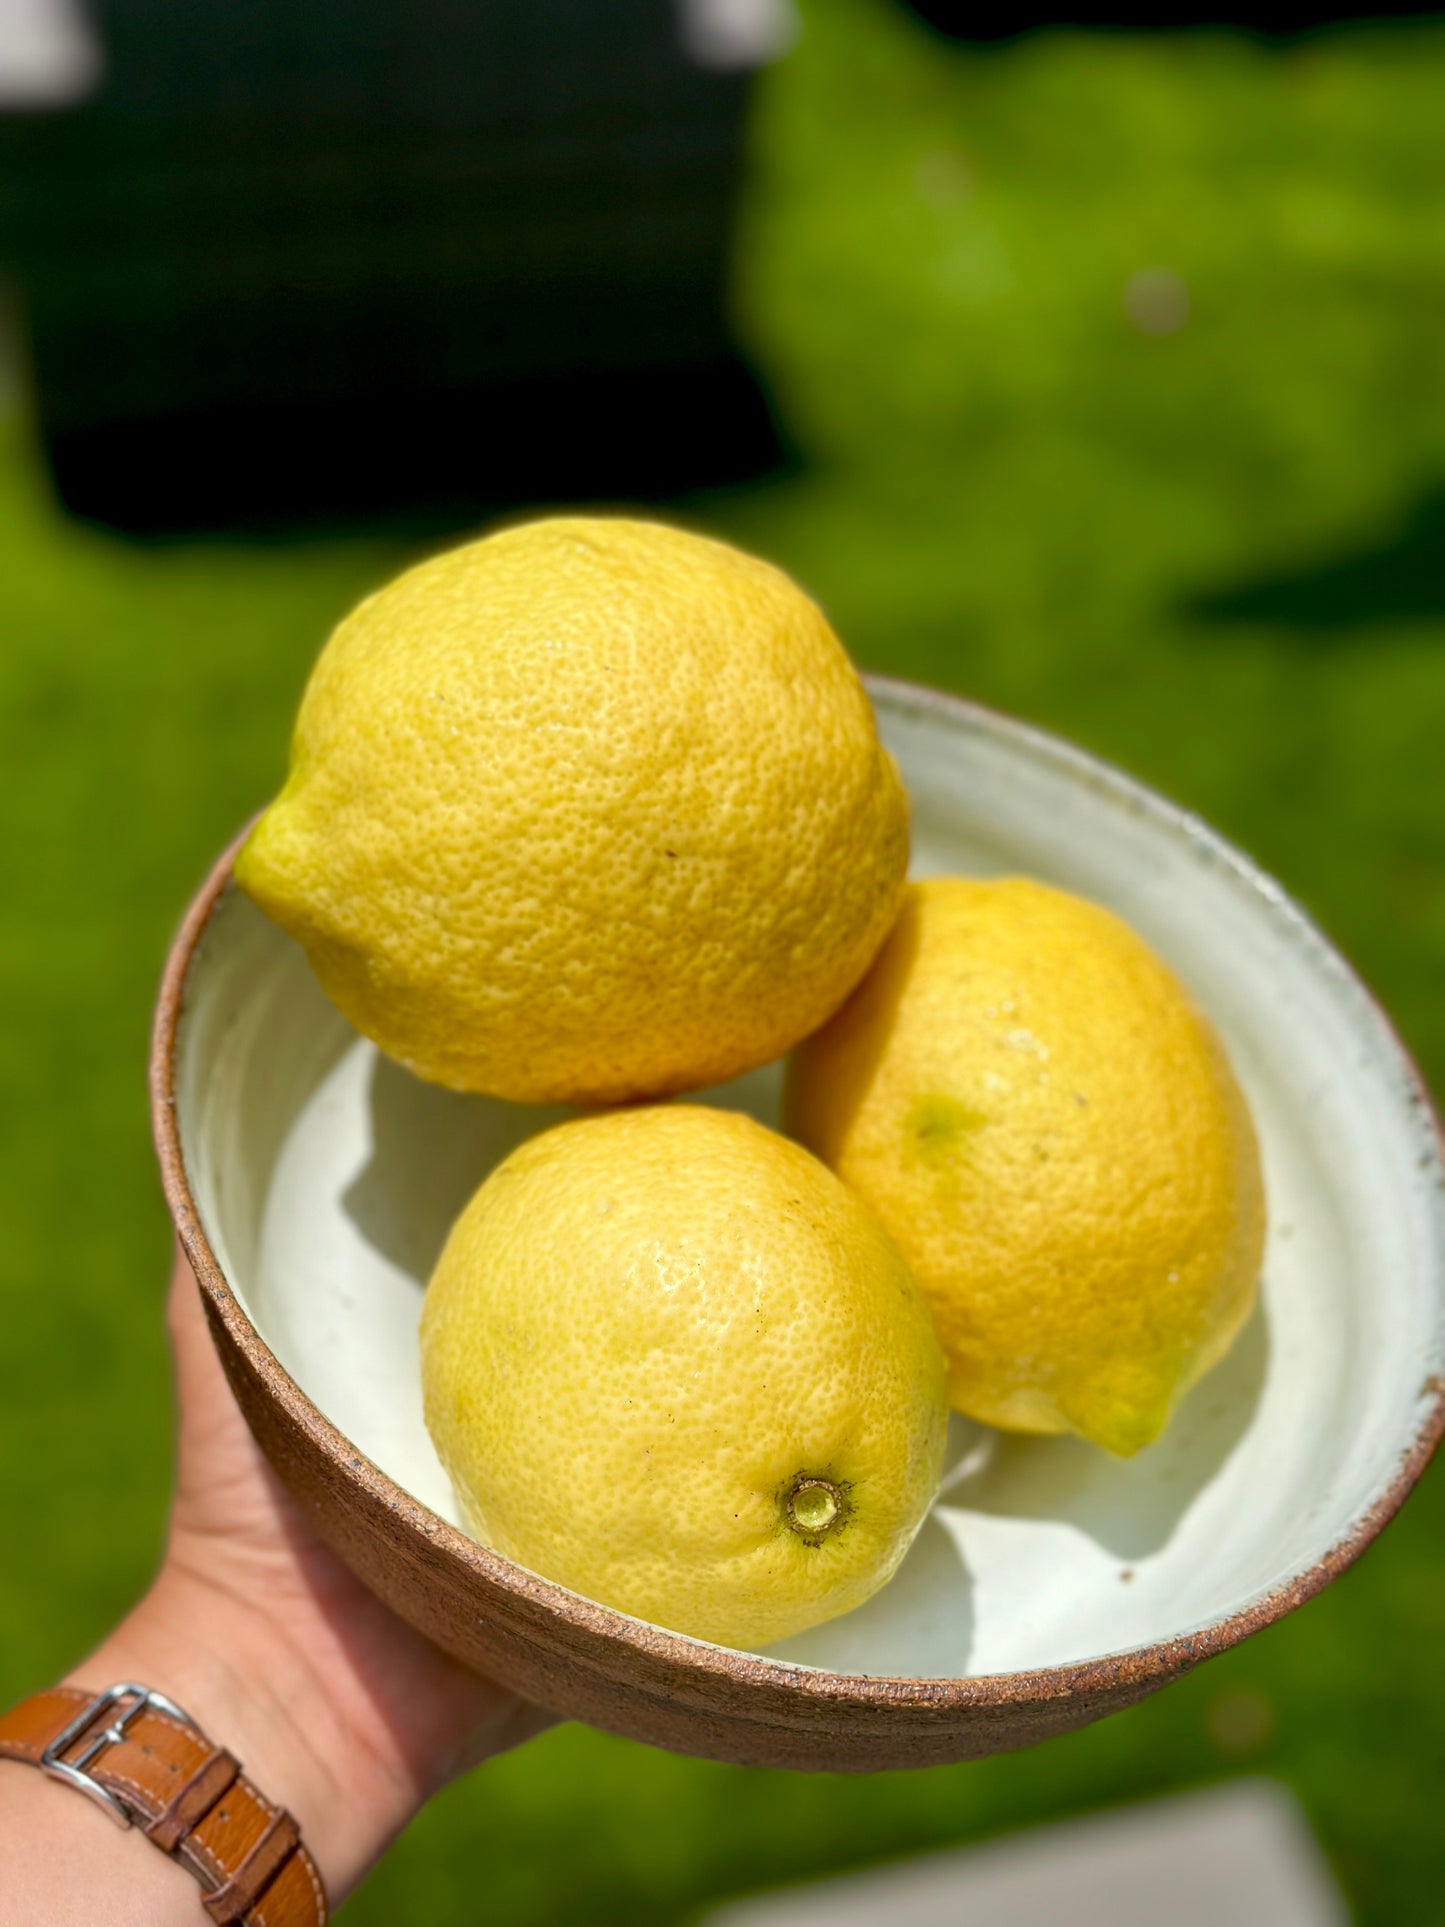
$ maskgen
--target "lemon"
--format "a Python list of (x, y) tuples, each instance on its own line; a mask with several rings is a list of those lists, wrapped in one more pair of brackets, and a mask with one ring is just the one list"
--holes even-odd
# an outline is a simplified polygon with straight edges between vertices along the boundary
[(783, 573), (728, 546), (662, 525), (624, 519), (556, 518), (523, 525), (426, 561), (363, 603), (329, 638), (299, 708), (289, 780), (242, 850), (235, 876), (258, 905), (300, 941), (329, 996), (355, 1026), (425, 1079), (520, 1101), (611, 1102), (699, 1087), (776, 1058), (834, 1010), (862, 975), (893, 920), (907, 865), (908, 805), (894, 762), (880, 747), (866, 693), (821, 612)]
[(898, 923), (869, 976), (831, 1023), (793, 1054), (786, 1083), (786, 1121), (881, 1217), (924, 1288), (949, 1362), (949, 1399), (962, 1412), (996, 1425), (1039, 1433), (1071, 1429), (1125, 1456), (1155, 1438), (1182, 1392), (1223, 1355), (1250, 1312), (1261, 1259), (1265, 1206), (1256, 1142), (1247, 1108), (1216, 1035), (1171, 973), (1136, 935), (1106, 910), (1031, 880), (932, 879), (909, 888)]
[(526, 1142), (490, 1175), (456, 1224), (429, 1285), (421, 1328), (426, 1421), (472, 1531), (505, 1556), (596, 1600), (666, 1627), (735, 1647), (760, 1645), (856, 1607), (891, 1576), (923, 1519), (939, 1481), (946, 1426), (942, 1357), (916, 1282), (871, 1213), (807, 1152), (740, 1114), (681, 1104), (612, 1112), (563, 1124)]

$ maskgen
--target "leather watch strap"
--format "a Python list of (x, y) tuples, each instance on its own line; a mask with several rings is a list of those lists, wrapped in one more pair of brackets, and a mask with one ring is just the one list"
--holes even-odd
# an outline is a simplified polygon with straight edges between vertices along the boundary
[(0, 1716), (0, 1757), (27, 1762), (61, 1777), (109, 1808), (121, 1824), (137, 1824), (158, 1847), (177, 1858), (200, 1881), (205, 1912), (222, 1927), (325, 1927), (329, 1910), (322, 1882), (291, 1815), (271, 1804), (244, 1776), (233, 1756), (214, 1746), (177, 1707), (137, 1686), (116, 1686), (95, 1695), (69, 1686), (40, 1691)]

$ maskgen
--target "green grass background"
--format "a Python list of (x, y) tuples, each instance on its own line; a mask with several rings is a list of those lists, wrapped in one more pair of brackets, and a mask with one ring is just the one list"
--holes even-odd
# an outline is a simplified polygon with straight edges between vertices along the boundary
[[(988, 52), (950, 47), (884, 0), (810, 0), (799, 47), (759, 84), (738, 279), (740, 321), (804, 457), (795, 473), (755, 489), (687, 504), (689, 518), (773, 555), (816, 590), (862, 663), (958, 689), (1067, 733), (1201, 810), (1301, 895), (1380, 991), (1438, 1090), (1445, 1071), (1445, 417), (1445, 27), (1380, 27), (1272, 50), (1224, 32), (1169, 39), (1051, 34)], [(158, 1310), (166, 1248), (142, 1097), (148, 1011), (167, 936), (209, 856), (278, 780), (292, 705), (327, 625), (414, 552), (395, 538), (135, 547), (66, 522), (50, 503), (22, 411), (0, 420), (0, 1524), (0, 1702), (66, 1666), (142, 1586), (156, 1556), (168, 1479), (169, 1402)], [(1280, 1775), (1300, 1796), (1363, 1923), (1439, 1921), (1438, 1813), (1445, 1728), (1445, 1476), (1435, 1475), (1361, 1566), (1299, 1614), (1138, 1709), (1034, 1752), (975, 1765), (857, 1780), (724, 1769), (571, 1727), (487, 1767), (434, 1803), (346, 1909), (352, 1923), (682, 1922), (715, 1897), (1250, 1770)], [(1168, 338), (1144, 336), (1126, 319), (1124, 287), (1149, 266), (1183, 277), (1191, 314)]]

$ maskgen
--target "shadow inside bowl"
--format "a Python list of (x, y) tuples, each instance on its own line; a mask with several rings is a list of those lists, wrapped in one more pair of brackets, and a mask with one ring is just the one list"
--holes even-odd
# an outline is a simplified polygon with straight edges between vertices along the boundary
[(1268, 1318), (1262, 1299), (1226, 1358), (1187, 1395), (1162, 1436), (1131, 1459), (1119, 1459), (1075, 1435), (1040, 1437), (990, 1433), (981, 1449), (945, 1482), (942, 1503), (971, 1513), (1068, 1524), (1115, 1557), (1134, 1562), (1165, 1551), (1195, 1500), (1208, 1488), (1247, 1433), (1265, 1390), (1269, 1360)]
[(948, 1678), (968, 1675), (975, 1631), (973, 1587), (962, 1546), (947, 1517), (935, 1509), (925, 1521), (894, 1578), (860, 1608), (767, 1648), (770, 1657), (847, 1674), (867, 1673), (902, 1677), (921, 1676), (920, 1656), (927, 1654), (929, 1671)]
[(373, 1057), (366, 1095), (370, 1122), (370, 1155), (341, 1197), (342, 1207), (363, 1240), (379, 1257), (424, 1286), (436, 1263), (453, 1223), (486, 1175), (529, 1137), (578, 1113), (565, 1107), (533, 1107), (456, 1093), (424, 1082), (378, 1052)]

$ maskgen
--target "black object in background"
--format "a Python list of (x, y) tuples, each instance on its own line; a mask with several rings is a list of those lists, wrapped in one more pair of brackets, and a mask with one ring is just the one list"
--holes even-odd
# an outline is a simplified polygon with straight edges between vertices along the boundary
[[(784, 451), (757, 382), (734, 350), (727, 323), (727, 275), (749, 74), (701, 69), (683, 51), (682, 16), (717, 0), (92, 0), (106, 77), (94, 100), (63, 112), (0, 116), (0, 266), (13, 266), (27, 311), (40, 426), (60, 497), (81, 516), (139, 531), (438, 512), (448, 520), (523, 502), (661, 496), (749, 477), (776, 465)], [(1359, 0), (926, 0), (899, 0), (943, 33), (979, 43), (1054, 24), (1152, 29), (1209, 22), (1282, 35), (1362, 13)]]
[(1401, 0), (1385, 6), (1372, 6), (1369, 0), (1214, 0), (1087, 0), (908, 0), (908, 4), (933, 27), (952, 38), (982, 42), (1007, 39), (1044, 26), (1145, 30), (1208, 26), (1241, 28), (1265, 36), (1290, 36), (1332, 23), (1380, 16), (1405, 17), (1439, 12), (1438, 0)]
[(61, 498), (78, 514), (135, 531), (614, 495), (656, 495), (758, 473), (780, 457), (768, 408), (728, 336), (725, 288), (748, 76), (701, 70), (684, 55), (674, 0), (102, 0), (94, 10), (107, 76), (95, 99), (69, 112), (0, 119), (0, 260), (13, 262), (28, 316), (40, 424)]

